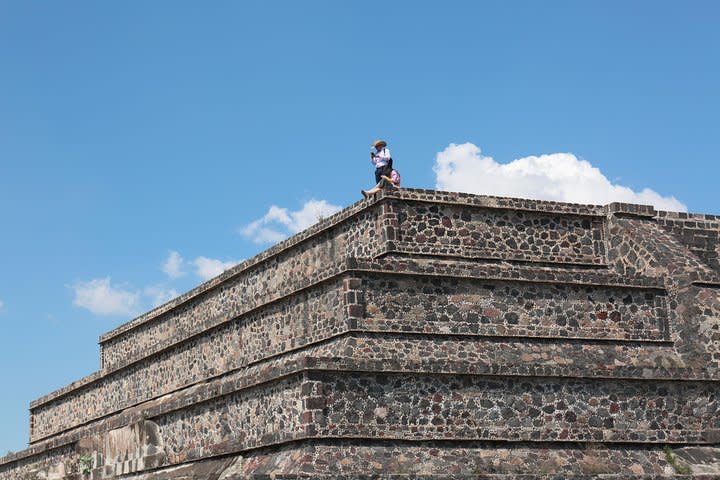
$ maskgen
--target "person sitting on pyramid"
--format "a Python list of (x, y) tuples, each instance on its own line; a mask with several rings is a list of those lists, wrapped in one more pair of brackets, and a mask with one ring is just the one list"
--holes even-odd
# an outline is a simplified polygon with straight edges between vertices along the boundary
[(392, 188), (399, 189), (401, 181), (400, 175), (398, 171), (394, 169), (392, 169), (389, 176), (381, 175), (380, 180), (372, 189), (368, 190), (360, 190), (365, 199), (374, 194), (378, 192), (384, 188)]

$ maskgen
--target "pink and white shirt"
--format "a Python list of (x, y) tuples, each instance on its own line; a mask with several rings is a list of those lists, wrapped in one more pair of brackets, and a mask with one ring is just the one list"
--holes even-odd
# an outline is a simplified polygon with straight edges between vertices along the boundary
[(400, 186), (401, 178), (399, 174), (396, 170), (393, 169), (390, 176), (391, 180), (394, 185), (399, 187)]

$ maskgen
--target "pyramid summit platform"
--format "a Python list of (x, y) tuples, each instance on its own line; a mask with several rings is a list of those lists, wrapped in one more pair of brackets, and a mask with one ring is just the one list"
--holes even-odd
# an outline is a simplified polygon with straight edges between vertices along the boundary
[(616, 203), (600, 206), (482, 196), (426, 190), (406, 189), (382, 193), (345, 209), (179, 297), (101, 336), (99, 371), (30, 403), (30, 448), (0, 459), (0, 479), (140, 479), (463, 478), (521, 479), (538, 478), (720, 478), (720, 216), (657, 211), (650, 206)]

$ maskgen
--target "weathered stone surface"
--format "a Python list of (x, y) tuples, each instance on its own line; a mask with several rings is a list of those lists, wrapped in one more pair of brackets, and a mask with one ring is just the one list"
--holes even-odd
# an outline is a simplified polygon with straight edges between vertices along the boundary
[(681, 241), (690, 251), (716, 271), (720, 271), (720, 216), (713, 215), (691, 214), (672, 212), (658, 212), (657, 223)]
[(239, 368), (264, 358), (328, 338), (347, 329), (343, 309), (343, 294), (341, 281), (321, 284), (316, 288), (285, 299), (248, 315), (239, 317), (191, 338), (127, 368), (109, 373), (72, 394), (61, 397), (34, 409), (34, 424), (32, 440), (36, 441), (93, 419), (101, 417), (217, 375)]
[(686, 473), (698, 478), (720, 478), (720, 266), (718, 262), (720, 223), (715, 216), (657, 212), (647, 205), (613, 204), (602, 207), (407, 189), (383, 193), (346, 209), (197, 288), (101, 337), (101, 370), (31, 403), (31, 447), (0, 460), (0, 479), (67, 479), (412, 478), (670, 478)]
[[(562, 444), (539, 446), (525, 443), (501, 444), (470, 442), (461, 447), (456, 445), (440, 442), (417, 444), (398, 442), (343, 442), (332, 443), (312, 443), (264, 450), (222, 460), (208, 460), (129, 477), (134, 480), (186, 480), (205, 479), (234, 480), (250, 478), (294, 479), (313, 478), (351, 479), (390, 478), (417, 479), (526, 479), (530, 478), (557, 479), (603, 478), (620, 479), (667, 479), (681, 477), (672, 465), (668, 463), (662, 449), (637, 446), (610, 448), (600, 443), (590, 443), (578, 448)], [(694, 478), (716, 478), (720, 471), (717, 466), (708, 462), (716, 459), (720, 449), (687, 447), (674, 450), (678, 465), (688, 466), (695, 473)]]
[(388, 216), (397, 219), (396, 238), (394, 251), (406, 253), (443, 255), (474, 258), (588, 264), (601, 264), (605, 263), (603, 222), (598, 217), (516, 210), (502, 210), (471, 207), (463, 205), (404, 202), (392, 204), (392, 211)]
[(512, 282), (497, 282), (412, 276), (383, 275), (370, 277), (365, 282), (366, 315), (363, 325), (375, 330), (410, 331), (429, 333), (451, 333), (495, 336), (554, 337), (625, 340), (666, 340), (668, 305), (664, 290), (629, 288)]

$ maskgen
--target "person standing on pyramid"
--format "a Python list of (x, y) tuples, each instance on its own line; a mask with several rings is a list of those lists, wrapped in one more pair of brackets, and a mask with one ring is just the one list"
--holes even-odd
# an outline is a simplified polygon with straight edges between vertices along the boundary
[(370, 151), (371, 162), (375, 167), (375, 182), (376, 184), (380, 182), (383, 176), (390, 177), (392, 170), (392, 159), (390, 151), (387, 147), (387, 143), (383, 140), (377, 140), (371, 145), (375, 151)]

